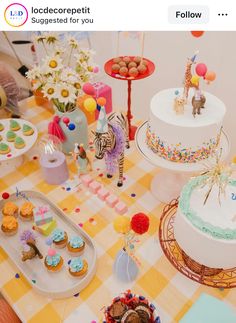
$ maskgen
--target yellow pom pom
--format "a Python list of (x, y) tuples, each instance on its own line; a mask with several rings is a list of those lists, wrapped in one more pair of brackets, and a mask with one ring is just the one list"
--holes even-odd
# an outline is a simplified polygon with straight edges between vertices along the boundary
[(232, 160), (232, 163), (235, 164), (236, 164), (236, 156), (234, 156)]
[(114, 230), (119, 233), (126, 234), (130, 229), (130, 219), (128, 217), (120, 215), (121, 216), (116, 217), (116, 218), (113, 223)]

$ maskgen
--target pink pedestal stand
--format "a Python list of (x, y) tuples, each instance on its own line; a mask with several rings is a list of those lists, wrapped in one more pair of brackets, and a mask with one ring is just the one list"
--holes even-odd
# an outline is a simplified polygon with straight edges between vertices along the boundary
[[(150, 190), (155, 197), (160, 201), (166, 203), (178, 197), (185, 183), (189, 180), (191, 176), (204, 170), (204, 166), (208, 161), (214, 163), (214, 158), (210, 157), (202, 162), (190, 163), (178, 163), (169, 161), (164, 159), (156, 154), (147, 146), (146, 142), (146, 138), (147, 120), (138, 128), (136, 133), (135, 140), (136, 146), (138, 150), (142, 155), (145, 159), (154, 165), (161, 168), (160, 172), (155, 176), (151, 184)], [(228, 139), (226, 135), (222, 133), (220, 144), (220, 148), (222, 148), (222, 159), (226, 159), (227, 156), (230, 150), (230, 144)]]
[[(154, 72), (155, 68), (155, 66), (153, 62), (145, 58), (143, 58), (147, 63), (147, 70), (144, 74), (140, 74), (136, 77), (125, 77), (118, 74), (113, 73), (112, 70), (112, 65), (114, 64), (113, 59), (114, 58), (111, 59), (105, 63), (104, 68), (105, 71), (109, 76), (119, 80), (127, 81), (128, 86), (127, 90), (128, 90), (127, 111), (127, 115), (129, 130), (129, 138), (130, 140), (134, 140), (137, 127), (131, 124), (131, 120), (133, 117), (131, 110), (132, 85), (132, 81), (139, 80), (149, 77)], [(129, 57), (132, 59), (135, 57), (131, 56)]]

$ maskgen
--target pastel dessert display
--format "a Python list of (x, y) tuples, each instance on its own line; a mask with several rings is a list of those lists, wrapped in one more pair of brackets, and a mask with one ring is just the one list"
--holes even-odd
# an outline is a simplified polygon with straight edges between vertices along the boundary
[(36, 245), (36, 238), (32, 230), (26, 230), (22, 232), (20, 236), (20, 241), (22, 244), (23, 249), (22, 254), (22, 261), (30, 260), (38, 256), (40, 260), (41, 259), (43, 258), (43, 256), (39, 250)]
[(16, 133), (13, 131), (9, 130), (6, 134), (7, 141), (10, 142), (14, 142), (16, 137), (17, 137)]
[(0, 142), (0, 154), (4, 155), (9, 153), (11, 150), (10, 148), (6, 143)]
[(2, 214), (5, 216), (12, 216), (17, 217), (18, 215), (18, 210), (19, 210), (18, 206), (14, 203), (10, 201), (5, 203), (3, 208), (2, 210)]
[(20, 211), (20, 218), (24, 221), (31, 221), (33, 219), (33, 215), (34, 215), (33, 211), (35, 207), (32, 203), (27, 201), (28, 202), (26, 202), (21, 206)]
[(25, 143), (24, 139), (20, 137), (16, 137), (14, 143), (15, 148), (17, 149), (21, 149), (25, 147)]
[(45, 266), (49, 272), (57, 272), (62, 269), (63, 265), (64, 262), (62, 257), (56, 252), (56, 250), (49, 248), (47, 256), (45, 258), (44, 262)]
[(68, 237), (67, 233), (64, 230), (57, 228), (52, 232), (52, 240), (54, 244), (54, 246), (58, 248), (62, 248), (66, 247), (66, 246), (68, 242)]
[(11, 236), (16, 234), (18, 230), (18, 223), (17, 219), (13, 216), (5, 216), (2, 218), (2, 222), (1, 229), (4, 234), (8, 236)]
[(90, 192), (93, 192), (91, 193), (96, 194), (101, 187), (101, 184), (95, 181), (94, 181), (89, 184), (89, 188)]
[(41, 205), (41, 206), (35, 208), (34, 217), (34, 221), (37, 227), (44, 224), (49, 223), (52, 221), (53, 217), (52, 213), (49, 206), (45, 205)]
[(128, 291), (119, 296), (114, 298), (111, 304), (105, 310), (103, 323), (160, 323), (161, 321), (155, 306), (151, 303), (143, 296), (136, 295)]
[(1, 122), (0, 125), (0, 132), (4, 130), (4, 126)]
[(195, 261), (210, 268), (232, 268), (236, 266), (236, 260), (234, 256), (236, 247), (236, 179), (231, 177), (231, 173), (227, 169), (221, 168), (217, 165), (214, 169), (208, 171), (203, 175), (198, 176), (190, 180), (184, 187), (181, 193), (177, 212), (174, 225), (174, 232), (176, 240), (179, 245), (184, 252)]
[(15, 121), (17, 120), (11, 119), (10, 122), (10, 130), (13, 131), (17, 131), (21, 129), (21, 127), (19, 123), (20, 122)]
[(51, 222), (40, 225), (37, 225), (34, 223), (33, 227), (35, 231), (36, 231), (45, 236), (49, 236), (56, 227), (57, 225), (55, 218), (54, 220), (53, 218)]
[(34, 133), (34, 129), (29, 125), (27, 124), (23, 124), (23, 126), (22, 130), (24, 135), (26, 136), (30, 136)]
[(138, 56), (133, 57), (133, 56), (126, 56), (122, 57), (117, 57), (113, 59), (112, 72), (116, 74), (119, 74), (124, 77), (129, 77), (127, 76), (135, 77), (139, 75), (140, 74), (144, 74), (146, 73), (148, 68), (147, 63), (147, 61)]
[(88, 264), (86, 260), (82, 260), (80, 257), (76, 257), (71, 260), (69, 264), (69, 269), (68, 269), (70, 274), (75, 277), (80, 277), (84, 276), (87, 273), (88, 269)]
[(85, 247), (85, 243), (83, 239), (79, 236), (74, 236), (70, 238), (68, 242), (67, 247), (68, 250), (71, 255), (76, 256), (82, 253)]

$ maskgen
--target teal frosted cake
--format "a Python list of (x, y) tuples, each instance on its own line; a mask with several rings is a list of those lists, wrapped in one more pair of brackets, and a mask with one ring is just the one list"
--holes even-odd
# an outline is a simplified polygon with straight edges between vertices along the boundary
[(198, 262), (212, 268), (230, 268), (236, 266), (236, 259), (235, 255), (236, 247), (236, 179), (231, 179), (227, 180), (227, 184), (223, 188), (223, 192), (219, 196), (219, 188), (216, 184), (212, 188), (206, 202), (206, 197), (210, 190), (209, 185), (206, 185), (207, 176), (200, 176), (190, 180), (184, 187), (181, 193), (178, 209), (175, 220), (175, 236), (176, 240), (185, 253), (193, 259)]

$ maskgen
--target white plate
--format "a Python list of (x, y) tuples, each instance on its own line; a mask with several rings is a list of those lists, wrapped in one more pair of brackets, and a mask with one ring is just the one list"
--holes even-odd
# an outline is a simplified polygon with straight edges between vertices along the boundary
[[(9, 154), (11, 155), (7, 158), (8, 154), (4, 155), (0, 154), (0, 162), (6, 161), (11, 159), (16, 158), (22, 155), (32, 148), (31, 147), (35, 144), (38, 136), (38, 132), (37, 129), (33, 124), (28, 121), (21, 119), (15, 119), (19, 124), (21, 127), (21, 129), (17, 131), (13, 131), (17, 134), (16, 135), (24, 139), (25, 143), (25, 147), (21, 149), (16, 149), (14, 146), (14, 142), (8, 142), (6, 138), (6, 134), (10, 129), (10, 120), (13, 120), (11, 119), (0, 119), (0, 123), (4, 125), (4, 130), (0, 132), (0, 134), (3, 138), (1, 142), (4, 143), (8, 144), (11, 150)], [(23, 126), (23, 124), (29, 125), (34, 131), (34, 133), (30, 136), (26, 136), (24, 135), (22, 130)]]
[[(24, 191), (26, 195), (35, 206), (45, 205), (49, 205), (53, 214), (53, 216), (57, 222), (57, 227), (61, 228), (67, 232), (69, 238), (72, 236), (79, 235), (85, 240), (85, 248), (83, 253), (80, 257), (88, 262), (88, 271), (86, 275), (80, 278), (71, 276), (68, 271), (68, 261), (74, 258), (67, 252), (67, 248), (60, 249), (56, 249), (63, 258), (64, 262), (63, 268), (58, 272), (53, 273), (48, 271), (44, 264), (44, 259), (47, 253), (48, 247), (46, 244), (47, 237), (40, 234), (34, 231), (37, 237), (36, 244), (38, 248), (44, 257), (43, 259), (36, 258), (23, 262), (21, 259), (22, 246), (19, 239), (22, 231), (32, 228), (33, 221), (26, 222), (18, 218), (19, 228), (17, 234), (13, 236), (6, 236), (0, 229), (0, 243), (2, 247), (21, 272), (36, 291), (48, 297), (55, 298), (61, 298), (70, 297), (78, 293), (87, 286), (95, 274), (97, 257), (95, 247), (91, 239), (80, 227), (76, 225), (55, 205), (42, 194), (38, 192), (28, 191)], [(11, 200), (19, 206), (20, 206), (26, 201), (21, 197), (16, 197), (16, 194), (12, 194), (7, 201)], [(0, 202), (0, 211), (1, 211), (6, 201), (2, 200)]]
[[(174, 171), (185, 172), (197, 172), (201, 171), (205, 169), (204, 165), (209, 162), (215, 162), (215, 158), (211, 157), (202, 161), (194, 163), (179, 163), (166, 160), (155, 153), (150, 149), (146, 143), (146, 133), (147, 125), (148, 121), (146, 121), (138, 128), (136, 132), (135, 141), (137, 148), (144, 158), (154, 165), (162, 168)], [(220, 144), (221, 149), (222, 147), (222, 160), (226, 159), (227, 156), (230, 150), (230, 144), (227, 136), (223, 132), (222, 134)]]

